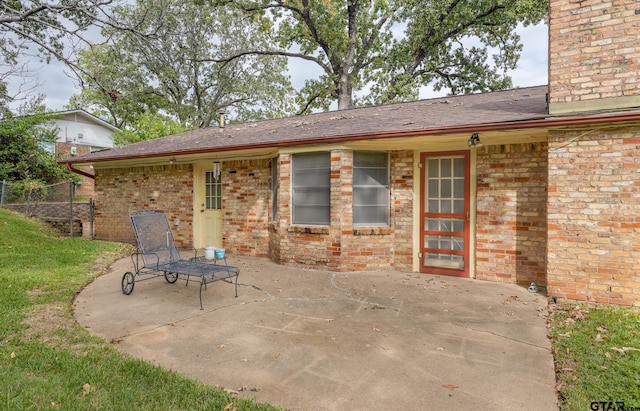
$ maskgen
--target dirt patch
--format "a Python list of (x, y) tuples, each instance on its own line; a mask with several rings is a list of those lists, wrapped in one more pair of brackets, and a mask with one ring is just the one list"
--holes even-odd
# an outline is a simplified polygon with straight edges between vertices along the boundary
[[(94, 262), (91, 270), (88, 274), (89, 281), (77, 290), (70, 305), (62, 300), (43, 304), (36, 303), (48, 292), (39, 288), (28, 292), (29, 299), (34, 302), (33, 308), (30, 314), (23, 322), (27, 327), (23, 332), (24, 338), (28, 340), (36, 340), (41, 343), (51, 346), (67, 348), (76, 348), (86, 343), (86, 339), (78, 334), (80, 327), (73, 315), (77, 295), (96, 278), (108, 272), (108, 268), (114, 261), (127, 255), (131, 250), (131, 246), (124, 244), (119, 250), (113, 253), (104, 253)], [(79, 342), (82, 337), (83, 342)]]
[(35, 306), (30, 316), (25, 319), (23, 323), (29, 327), (24, 332), (24, 339), (37, 340), (41, 343), (58, 347), (65, 346), (72, 347), (68, 338), (74, 331), (74, 329), (77, 325), (76, 321), (72, 318), (61, 302), (46, 304)]

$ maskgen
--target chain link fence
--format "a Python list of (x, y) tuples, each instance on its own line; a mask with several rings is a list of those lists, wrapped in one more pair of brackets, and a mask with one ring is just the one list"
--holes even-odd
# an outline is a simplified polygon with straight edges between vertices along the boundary
[(74, 201), (74, 197), (76, 188), (75, 184), (71, 181), (50, 185), (39, 185), (32, 182), (9, 182), (3, 180), (0, 195), (0, 208), (4, 208), (19, 212), (31, 217), (39, 218), (55, 228), (63, 234), (73, 237), (78, 236), (93, 238), (94, 234), (94, 203), (92, 199), (88, 201)]

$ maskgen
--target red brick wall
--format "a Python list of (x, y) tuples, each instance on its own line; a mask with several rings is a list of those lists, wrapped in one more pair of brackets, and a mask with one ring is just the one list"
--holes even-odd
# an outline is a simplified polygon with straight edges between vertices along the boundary
[(329, 269), (335, 271), (361, 271), (395, 268), (408, 271), (412, 271), (413, 183), (413, 157), (411, 151), (395, 152), (391, 154), (391, 227), (353, 227), (352, 222), (353, 193), (351, 184), (353, 171), (353, 153), (349, 150), (333, 150), (331, 157), (331, 226), (292, 226), (290, 216), (290, 155), (280, 155), (280, 189), (278, 221), (270, 227), (271, 257), (276, 261), (286, 264)]
[(628, 128), (569, 132), (551, 131), (549, 139), (549, 162), (548, 291), (550, 295), (577, 300), (640, 306), (640, 128)]
[[(176, 241), (180, 245), (191, 245), (193, 229), (193, 171), (190, 164), (182, 165), (170, 165), (105, 169), (96, 169), (95, 231), (97, 239), (117, 241), (136, 242), (129, 218), (129, 212), (139, 210), (165, 210)], [(180, 224), (174, 227), (173, 222), (176, 218), (180, 220)]]
[(391, 225), (393, 229), (394, 259), (393, 268), (403, 271), (409, 272), (413, 271), (413, 259), (414, 253), (413, 238), (413, 230), (414, 216), (413, 211), (414, 201), (418, 198), (419, 194), (414, 197), (414, 164), (413, 151), (396, 151), (391, 153)]
[[(352, 227), (352, 191), (353, 155), (350, 150), (334, 150), (331, 154), (331, 226), (292, 226), (290, 214), (290, 155), (284, 154), (279, 157), (280, 182), (278, 219), (273, 222), (271, 188), (271, 168), (270, 159), (223, 162), (223, 233), (225, 248), (231, 253), (255, 256), (268, 256), (279, 263), (339, 271), (394, 269), (412, 271), (413, 227), (413, 151), (393, 152), (391, 158), (391, 227)], [(181, 224), (172, 227), (177, 243), (184, 245), (192, 245), (193, 227), (193, 168), (189, 165), (154, 166), (96, 170), (96, 182), (98, 189), (96, 201), (96, 237), (101, 239), (134, 242), (128, 215), (131, 211), (145, 209), (164, 209), (171, 225), (177, 217)]]
[(640, 94), (639, 82), (640, 61), (637, 57), (640, 53), (640, 16), (637, 11), (640, 7), (637, 1), (631, 0), (550, 0), (549, 31), (550, 44), (549, 49), (549, 79), (551, 104), (636, 95)]
[(254, 256), (269, 256), (269, 243), (268, 224), (271, 218), (269, 214), (271, 207), (271, 171), (269, 158), (259, 160), (250, 160), (223, 162), (221, 166), (223, 171), (223, 197), (222, 201), (223, 215), (223, 235), (225, 248), (231, 253)]
[(278, 223), (274, 229), (277, 239), (280, 258), (277, 262), (289, 265), (294, 265), (338, 271), (340, 258), (342, 251), (340, 240), (340, 199), (341, 185), (340, 176), (342, 165), (342, 151), (334, 151), (331, 155), (331, 171), (330, 175), (331, 195), (331, 226), (295, 226), (291, 224), (291, 210), (290, 206), (291, 198), (291, 155), (280, 155), (280, 179)]
[(529, 285), (533, 281), (539, 286), (545, 286), (546, 257), (547, 143), (522, 144), (485, 146), (478, 150), (477, 165), (476, 279)]
[[(55, 143), (55, 149), (57, 160), (62, 160), (71, 157), (71, 146), (76, 147), (76, 155), (82, 155), (90, 153), (91, 147), (89, 146), (66, 143)], [(95, 187), (93, 178), (81, 177), (81, 184), (77, 185), (75, 195), (80, 196), (91, 197), (95, 197)], [(74, 167), (90, 174), (93, 174), (93, 170), (86, 166), (76, 166)]]

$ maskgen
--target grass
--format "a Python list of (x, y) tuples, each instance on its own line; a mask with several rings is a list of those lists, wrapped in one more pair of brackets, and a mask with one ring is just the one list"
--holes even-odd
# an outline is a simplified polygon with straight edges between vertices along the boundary
[(38, 222), (0, 208), (0, 348), (0, 409), (15, 410), (177, 410), (273, 410), (277, 408), (250, 400), (242, 400), (218, 387), (211, 387), (155, 365), (131, 358), (115, 349), (103, 339), (91, 335), (75, 322), (71, 309), (73, 298), (78, 291), (106, 269), (109, 264), (129, 251), (126, 245), (75, 238), (61, 238), (54, 232)]
[(556, 366), (558, 392), (560, 408), (567, 411), (611, 409), (622, 409), (618, 403), (623, 403), (626, 409), (640, 409), (640, 311), (628, 308), (609, 306), (599, 306), (566, 302), (558, 305), (551, 305), (551, 335)]
[[(129, 251), (125, 245), (74, 238), (61, 238), (45, 226), (15, 213), (0, 209), (0, 377), (0, 409), (21, 410), (131, 410), (276, 410), (272, 406), (241, 399), (219, 388), (204, 385), (174, 372), (127, 356), (102, 339), (91, 335), (76, 323), (71, 312), (72, 301), (78, 291), (106, 269), (109, 264)], [(640, 409), (640, 311), (619, 307), (599, 307), (583, 304), (551, 304), (550, 329), (557, 372), (559, 403), (562, 410), (619, 409), (615, 403), (622, 402), (630, 409)]]

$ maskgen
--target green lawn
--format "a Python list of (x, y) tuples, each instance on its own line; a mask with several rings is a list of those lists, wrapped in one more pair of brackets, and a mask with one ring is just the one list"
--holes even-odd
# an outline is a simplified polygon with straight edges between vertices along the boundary
[(146, 362), (130, 358), (102, 339), (91, 335), (74, 321), (71, 308), (74, 295), (116, 259), (128, 253), (128, 246), (118, 244), (75, 238), (60, 238), (50, 229), (35, 221), (5, 210), (0, 210), (0, 345), (0, 409), (7, 410), (133, 410), (273, 410), (278, 408), (252, 401), (241, 400), (219, 388), (211, 387)]
[[(558, 382), (559, 402), (562, 410), (573, 411), (596, 410), (640, 410), (640, 311), (631, 308), (596, 306), (579, 303), (566, 302), (551, 306), (551, 331)], [(625, 403), (623, 408), (620, 403)]]
[[(218, 388), (207, 386), (173, 372), (127, 356), (102, 339), (92, 336), (75, 322), (71, 310), (74, 295), (85, 285), (106, 269), (111, 262), (129, 252), (127, 245), (74, 238), (61, 238), (41, 224), (17, 214), (0, 209), (0, 367), (0, 409), (15, 410), (29, 409), (74, 410), (273, 410), (278, 408), (241, 399)], [(550, 324), (558, 379), (559, 402), (562, 410), (581, 410), (620, 409), (616, 403), (623, 402), (628, 409), (640, 409), (640, 311), (621, 307), (598, 307), (575, 303), (563, 303), (551, 306)]]

